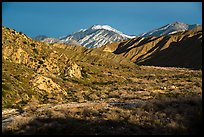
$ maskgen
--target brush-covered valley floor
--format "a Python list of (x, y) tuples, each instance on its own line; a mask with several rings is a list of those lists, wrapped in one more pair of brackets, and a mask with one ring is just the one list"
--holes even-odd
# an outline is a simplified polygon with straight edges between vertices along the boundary
[(92, 75), (86, 75), (87, 78), (79, 79), (66, 79), (60, 84), (66, 84), (68, 88), (67, 92), (69, 96), (61, 101), (55, 100), (42, 103), (34, 99), (25, 105), (19, 107), (3, 108), (2, 115), (2, 128), (3, 134), (67, 134), (74, 135), (78, 134), (97, 135), (103, 135), (112, 134), (116, 135), (165, 134), (201, 134), (202, 123), (201, 119), (202, 115), (202, 70), (193, 70), (178, 68), (171, 68), (147, 66), (140, 66), (133, 69), (128, 67), (120, 68), (105, 68), (102, 66), (88, 66), (86, 64), (78, 64), (84, 66), (87, 73)]

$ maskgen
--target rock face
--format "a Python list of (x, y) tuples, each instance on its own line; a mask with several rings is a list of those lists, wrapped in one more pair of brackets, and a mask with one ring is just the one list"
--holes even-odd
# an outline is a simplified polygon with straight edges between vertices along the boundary
[(82, 76), (81, 72), (81, 68), (75, 63), (69, 63), (69, 65), (67, 65), (64, 71), (65, 77), (65, 78), (72, 77), (81, 78)]
[(26, 52), (21, 48), (19, 48), (12, 56), (13, 61), (20, 64), (22, 63), (23, 64), (27, 64), (28, 62), (28, 53)]
[(54, 82), (53, 81), (52, 79), (41, 75), (38, 76), (37, 75), (33, 81), (33, 87), (36, 88), (37, 88), (42, 91), (42, 90), (49, 93), (64, 93), (62, 94), (66, 95), (66, 92), (62, 92), (64, 91), (59, 85)]

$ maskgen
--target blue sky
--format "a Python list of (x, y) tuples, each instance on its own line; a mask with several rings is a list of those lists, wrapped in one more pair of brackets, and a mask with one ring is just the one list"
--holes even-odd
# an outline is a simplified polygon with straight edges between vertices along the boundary
[(126, 34), (131, 35), (137, 35), (165, 25), (176, 21), (183, 22), (189, 24), (202, 24), (202, 2), (2, 2), (2, 25), (8, 27), (12, 28), (18, 31), (21, 31), (30, 37), (34, 37), (38, 35), (46, 35), (50, 37), (57, 37), (69, 34), (77, 31), (81, 29), (84, 29), (96, 24), (109, 25), (118, 30)]

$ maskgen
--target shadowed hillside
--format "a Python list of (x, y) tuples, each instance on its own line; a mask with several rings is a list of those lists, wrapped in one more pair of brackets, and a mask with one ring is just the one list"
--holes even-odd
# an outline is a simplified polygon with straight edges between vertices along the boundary
[(202, 67), (202, 30), (201, 28), (197, 28), (195, 29), (166, 36), (154, 37), (156, 36), (146, 37), (139, 37), (126, 41), (119, 43), (114, 43), (108, 44), (101, 48), (105, 51), (112, 52), (124, 58), (125, 58), (129, 59), (137, 64), (142, 65), (162, 66), (169, 67), (182, 67), (196, 69), (201, 69)]

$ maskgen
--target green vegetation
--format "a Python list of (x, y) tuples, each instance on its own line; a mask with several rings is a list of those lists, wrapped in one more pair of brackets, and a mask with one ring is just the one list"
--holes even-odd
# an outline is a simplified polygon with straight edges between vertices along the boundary
[(35, 47), (35, 43), (33, 43), (29, 44), (33, 47)]
[(23, 41), (23, 44), (27, 44), (27, 42), (25, 41)]

